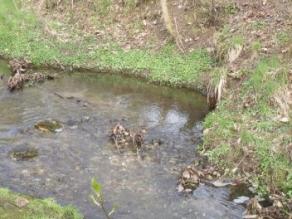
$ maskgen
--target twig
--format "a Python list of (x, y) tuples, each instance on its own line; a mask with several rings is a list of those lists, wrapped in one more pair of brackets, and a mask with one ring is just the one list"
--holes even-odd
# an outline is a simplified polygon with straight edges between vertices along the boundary
[(115, 136), (113, 137), (115, 144), (115, 145), (119, 153), (121, 153), (120, 149), (117, 138)]
[(108, 212), (107, 211), (104, 206), (104, 202), (102, 201), (100, 204), (103, 211), (107, 219), (111, 219), (111, 217), (110, 217)]
[(56, 92), (54, 92), (54, 96), (55, 95), (62, 99), (65, 99), (64, 96), (63, 96), (60, 94)]

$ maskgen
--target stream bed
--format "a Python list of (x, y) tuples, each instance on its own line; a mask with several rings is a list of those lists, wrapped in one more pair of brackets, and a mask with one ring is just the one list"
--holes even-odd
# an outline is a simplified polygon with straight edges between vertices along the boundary
[[(62, 204), (71, 204), (77, 207), (87, 219), (105, 218), (101, 210), (93, 205), (89, 197), (91, 192), (90, 183), (92, 178), (96, 178), (98, 182), (102, 184), (107, 207), (118, 206), (113, 218), (153, 219), (192, 218), (205, 218), (209, 219), (230, 218), (242, 218), (243, 207), (228, 201), (229, 192), (227, 188), (215, 188), (203, 185), (190, 195), (181, 194), (176, 191), (177, 178), (181, 170), (195, 159), (195, 149), (202, 136), (202, 120), (209, 111), (204, 97), (192, 91), (151, 85), (133, 79), (117, 76), (101, 74), (84, 74), (80, 73), (68, 74), (62, 73), (58, 79), (41, 84), (16, 92), (10, 93), (6, 88), (5, 82), (0, 80), (0, 186), (9, 188), (14, 191), (38, 197), (52, 197)], [(140, 159), (134, 150), (124, 150), (120, 153), (109, 139), (111, 128), (118, 122), (131, 129), (146, 129), (145, 144), (154, 146), (145, 148)], [(33, 127), (38, 121), (52, 119), (60, 121), (63, 125), (62, 131), (55, 133), (41, 133)], [(38, 152), (37, 157), (27, 160), (13, 160), (9, 155), (12, 151), (22, 147), (35, 148)], [(0, 64), (0, 71), (7, 71), (6, 67)], [(158, 141), (161, 144), (151, 144)]]

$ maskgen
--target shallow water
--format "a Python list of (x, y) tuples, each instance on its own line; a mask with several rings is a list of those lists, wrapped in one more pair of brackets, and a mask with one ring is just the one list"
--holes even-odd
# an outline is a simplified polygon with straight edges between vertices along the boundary
[[(61, 204), (71, 204), (77, 206), (87, 218), (104, 218), (100, 209), (96, 208), (89, 199), (90, 191), (90, 181), (94, 177), (103, 185), (107, 208), (113, 204), (118, 207), (114, 218), (214, 218), (241, 218), (243, 208), (228, 201), (228, 190), (223, 188), (218, 189), (202, 186), (191, 195), (186, 196), (176, 192), (176, 184), (179, 171), (195, 158), (195, 145), (200, 141), (202, 130), (201, 122), (207, 112), (207, 106), (204, 97), (192, 91), (150, 85), (131, 79), (109, 75), (93, 75), (77, 73), (73, 74), (63, 74), (58, 80), (52, 81), (14, 93), (9, 93), (6, 89), (4, 80), (0, 82), (0, 186), (10, 188), (15, 191), (39, 197), (53, 197)], [(147, 128), (145, 139), (147, 144), (153, 141), (161, 140), (163, 144), (151, 147), (144, 150), (142, 159), (138, 159), (136, 153), (130, 150), (119, 153), (111, 143), (108, 136), (111, 129), (118, 121), (132, 129)], [(13, 148), (25, 146), (35, 147), (40, 152), (38, 157), (28, 161), (20, 161), (12, 160), (8, 154)], [(59, 133), (41, 133), (33, 128), (35, 123), (49, 118), (60, 120), (64, 125), (63, 131)], [(2, 64), (1, 71), (6, 71)], [(73, 97), (63, 99), (59, 97)]]

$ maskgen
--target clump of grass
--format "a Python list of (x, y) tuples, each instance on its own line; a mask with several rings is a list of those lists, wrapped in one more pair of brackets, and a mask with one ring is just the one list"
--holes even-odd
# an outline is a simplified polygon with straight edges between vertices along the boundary
[(105, 16), (109, 13), (111, 5), (112, 5), (112, 0), (96, 0), (92, 3), (94, 3), (95, 9), (100, 15)]
[(276, 34), (276, 36), (277, 42), (281, 45), (285, 44), (289, 42), (289, 39), (291, 42), (291, 37), (288, 32), (289, 31), (285, 32), (283, 31)]
[(259, 52), (261, 50), (262, 46), (261, 42), (258, 40), (257, 40), (251, 43), (251, 50), (254, 52)]
[(223, 64), (227, 62), (229, 54), (232, 49), (236, 49), (238, 47), (243, 47), (245, 43), (245, 38), (241, 35), (236, 35), (230, 32), (229, 28), (227, 27), (228, 26), (224, 27), (222, 31), (218, 32), (214, 39), (215, 47), (215, 57), (217, 61), (218, 64)]
[[(70, 206), (61, 207), (61, 206), (57, 204), (54, 200), (50, 199), (34, 199), (28, 196), (18, 195), (20, 194), (13, 193), (7, 189), (0, 188), (0, 212), (1, 218), (31, 219), (35, 218), (40, 219), (50, 219), (54, 218), (59, 219), (79, 219), (83, 218), (77, 210)], [(22, 206), (17, 203), (21, 201), (26, 203)]]

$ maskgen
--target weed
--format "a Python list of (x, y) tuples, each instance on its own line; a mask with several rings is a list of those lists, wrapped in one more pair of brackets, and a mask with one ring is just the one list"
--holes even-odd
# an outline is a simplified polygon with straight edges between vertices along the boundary
[(229, 145), (225, 144), (221, 144), (223, 145), (218, 145), (217, 147), (212, 150), (209, 151), (204, 154), (207, 155), (210, 160), (210, 161), (220, 163), (222, 165), (226, 164), (224, 163), (226, 162), (221, 162), (222, 158), (226, 157), (226, 155), (230, 152), (230, 148)]
[(291, 35), (290, 37), (288, 32), (280, 32), (276, 34), (276, 37), (277, 41), (280, 45), (284, 45), (284, 44), (288, 43), (291, 38)]
[(255, 21), (251, 24), (253, 29), (255, 29), (259, 30), (265, 28), (267, 25), (268, 24), (264, 21), (259, 20)]
[(224, 10), (226, 14), (232, 15), (236, 14), (239, 10), (235, 3), (231, 4), (228, 4), (224, 6)]
[(252, 41), (251, 48), (253, 52), (259, 52), (261, 50), (262, 46), (261, 42), (258, 40), (257, 40), (253, 42)]
[(217, 35), (215, 35), (215, 45), (216, 47), (215, 52), (215, 56), (218, 63), (219, 64), (221, 64), (225, 62), (229, 59), (229, 54), (232, 49), (235, 49), (239, 47), (241, 48), (243, 47), (245, 43), (245, 39), (244, 37), (240, 35), (236, 35), (232, 34), (227, 26), (223, 28), (221, 32), (217, 33)]
[(112, 0), (95, 0), (94, 3), (94, 8), (100, 15), (105, 16), (109, 13), (111, 5), (112, 5)]
[(111, 216), (115, 211), (116, 210), (114, 206), (109, 212), (105, 207), (105, 202), (101, 184), (100, 184), (94, 179), (92, 179), (91, 184), (91, 189), (92, 187), (93, 194), (90, 196), (92, 200), (95, 205), (101, 208), (106, 218), (109, 219), (111, 218)]

